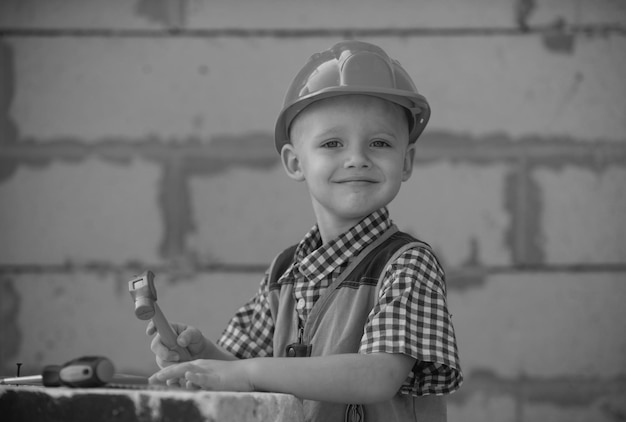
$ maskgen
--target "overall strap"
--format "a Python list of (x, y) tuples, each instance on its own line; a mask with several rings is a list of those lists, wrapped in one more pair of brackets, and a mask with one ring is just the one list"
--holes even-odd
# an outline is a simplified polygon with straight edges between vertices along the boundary
[(386, 273), (385, 269), (387, 268), (401, 256), (405, 252), (410, 249), (415, 248), (423, 248), (428, 250), (432, 252), (432, 248), (427, 243), (417, 240), (406, 244), (402, 246), (392, 255), (383, 268), (379, 276), (378, 282), (376, 288), (375, 294), (375, 298), (379, 297), (382, 286)]
[(268, 272), (268, 277), (269, 285), (271, 286), (276, 283), (289, 267), (292, 264), (297, 244), (295, 244), (286, 249), (279, 254), (275, 257), (270, 265)]
[(326, 308), (327, 304), (333, 293), (352, 272), (371, 252), (397, 232), (398, 230), (397, 225), (391, 225), (383, 234), (359, 253), (333, 282), (323, 293), (313, 307), (306, 323), (305, 333), (309, 332), (308, 328)]

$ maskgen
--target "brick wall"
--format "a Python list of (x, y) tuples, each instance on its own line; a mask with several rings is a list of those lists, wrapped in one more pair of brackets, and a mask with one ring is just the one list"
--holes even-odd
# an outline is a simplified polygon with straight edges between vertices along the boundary
[(419, 145), (415, 171), (390, 209), (399, 226), (431, 243), (444, 261), (466, 383), (449, 401), (450, 421), (626, 421), (626, 113), (626, 7), (622, 2), (581, 0), (537, 1), (336, 1), (125, 1), (67, 0), (54, 2), (5, 0), (0, 3), (0, 318), (0, 374), (13, 375), (18, 361), (24, 373), (86, 353), (107, 354), (122, 371), (149, 373), (155, 369), (142, 322), (135, 319), (126, 281), (148, 267), (156, 272), (161, 305), (168, 318), (200, 327), (214, 339), (239, 305), (254, 293), (265, 266), (281, 248), (298, 240), (314, 221), (303, 187), (285, 177), (272, 146), (272, 130), (287, 84), (309, 55), (343, 38), (358, 38), (379, 44), (405, 66), (433, 107), (433, 117)]

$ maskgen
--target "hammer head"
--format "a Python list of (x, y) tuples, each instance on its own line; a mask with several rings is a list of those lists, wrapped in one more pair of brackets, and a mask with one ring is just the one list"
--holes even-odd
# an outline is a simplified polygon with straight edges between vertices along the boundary
[(152, 318), (155, 313), (155, 302), (157, 299), (156, 290), (154, 286), (154, 274), (150, 271), (146, 271), (139, 276), (129, 281), (129, 291), (135, 302), (135, 315), (142, 320), (147, 320)]

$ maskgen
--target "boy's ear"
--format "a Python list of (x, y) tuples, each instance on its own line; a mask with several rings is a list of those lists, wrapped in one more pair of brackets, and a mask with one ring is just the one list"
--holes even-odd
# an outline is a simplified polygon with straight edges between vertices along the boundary
[(403, 170), (402, 181), (407, 181), (410, 177), (412, 173), (414, 163), (415, 149), (415, 143), (413, 143), (408, 145), (403, 164)]
[(292, 144), (288, 143), (282, 147), (281, 152), (281, 160), (284, 168), (288, 176), (293, 179), (297, 181), (304, 181), (304, 175), (301, 168), (300, 162), (295, 149)]

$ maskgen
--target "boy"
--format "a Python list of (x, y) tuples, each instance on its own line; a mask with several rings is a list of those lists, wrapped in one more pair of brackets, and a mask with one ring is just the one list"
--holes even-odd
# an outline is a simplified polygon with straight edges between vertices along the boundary
[[(189, 348), (193, 361), (177, 363), (179, 356), (162, 345), (157, 334), (151, 344), (161, 370), (151, 377), (151, 382), (181, 383), (188, 388), (239, 391), (265, 391), (291, 393), (303, 399), (307, 421), (442, 421), (447, 419), (443, 395), (457, 389), (462, 382), (455, 337), (446, 303), (444, 272), (427, 245), (396, 229), (386, 208), (412, 173), (416, 140), (429, 120), (430, 108), (425, 98), (418, 93), (408, 74), (377, 45), (347, 40), (311, 57), (292, 83), (276, 125), (275, 144), (288, 177), (306, 183), (317, 222), (300, 243), (279, 254), (267, 272), (256, 296), (239, 310), (216, 345), (204, 337), (196, 328), (175, 324), (179, 345)], [(148, 334), (154, 334), (153, 325), (148, 326)]]

